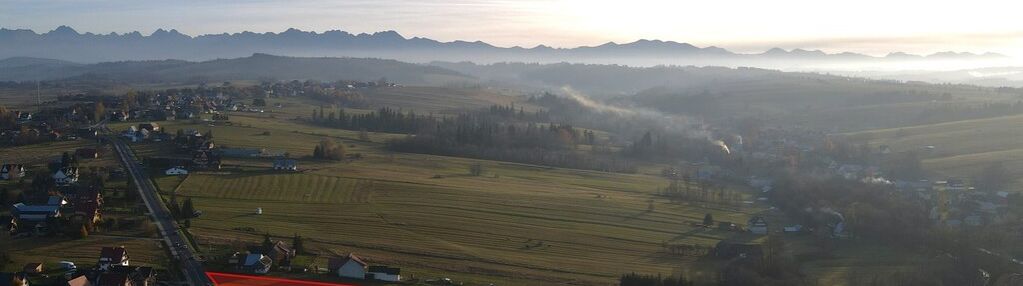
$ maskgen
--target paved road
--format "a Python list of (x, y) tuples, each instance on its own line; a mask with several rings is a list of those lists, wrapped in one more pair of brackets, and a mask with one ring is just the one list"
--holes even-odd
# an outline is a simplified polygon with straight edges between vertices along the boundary
[(195, 255), (185, 239), (179, 234), (176, 221), (171, 216), (159, 196), (156, 188), (143, 170), (139, 162), (124, 142), (115, 138), (111, 138), (116, 151), (131, 178), (139, 189), (142, 198), (157, 225), (164, 242), (171, 251), (172, 255), (180, 262), (180, 266), (189, 285), (212, 285), (205, 273), (202, 264), (194, 259)]

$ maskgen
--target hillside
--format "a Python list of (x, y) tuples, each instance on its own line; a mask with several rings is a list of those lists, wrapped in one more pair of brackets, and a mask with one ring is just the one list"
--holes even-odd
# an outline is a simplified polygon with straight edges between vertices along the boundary
[(470, 80), (468, 76), (443, 68), (413, 64), (390, 60), (363, 58), (308, 58), (275, 56), (266, 54), (255, 54), (248, 57), (232, 59), (222, 59), (200, 62), (193, 62), (177, 60), (108, 62), (84, 65), (54, 60), (47, 61), (39, 60), (32, 61), (13, 59), (4, 60), (11, 63), (0, 72), (0, 81), (73, 79), (92, 80), (103, 79), (124, 82), (187, 82), (272, 79), (287, 80), (293, 79), (373, 81), (382, 78), (402, 84), (426, 84)]
[(940, 84), (869, 79), (817, 73), (787, 72), (755, 68), (698, 67), (686, 66), (631, 67), (618, 65), (501, 63), (488, 65), (479, 65), (465, 62), (455, 63), (435, 62), (434, 65), (478, 76), (485, 81), (499, 82), (519, 88), (545, 89), (558, 92), (564, 87), (570, 87), (589, 97), (599, 98), (616, 105), (631, 107), (641, 107), (668, 113), (695, 115), (710, 120), (723, 120), (732, 118), (757, 117), (785, 124), (798, 124), (829, 131), (846, 131), (916, 125), (983, 117), (1006, 115), (992, 110), (984, 111), (992, 105), (1015, 103), (1023, 94), (1023, 90), (1010, 88), (992, 88), (968, 85)]

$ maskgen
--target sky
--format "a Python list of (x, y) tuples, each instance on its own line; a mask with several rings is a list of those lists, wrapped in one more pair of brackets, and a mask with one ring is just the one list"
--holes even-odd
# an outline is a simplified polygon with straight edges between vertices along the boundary
[(343, 30), (355, 33), (394, 30), (407, 37), (425, 37), (443, 41), (462, 40), (487, 42), (495, 45), (532, 47), (541, 44), (557, 47), (594, 46), (611, 41), (621, 43), (644, 39), (656, 39), (690, 43), (699, 46), (716, 46), (739, 52), (761, 52), (773, 47), (819, 49), (829, 52), (855, 52), (876, 55), (897, 51), (924, 54), (944, 51), (995, 52), (1023, 58), (1023, 23), (1019, 17), (1023, 2), (987, 0), (956, 1), (888, 0), (831, 1), (825, 0), (729, 0), (671, 1), (639, 0), (617, 1), (585, 0), (349, 0), (224, 0), (212, 1), (190, 0), (164, 1), (136, 0), (0, 0), (0, 27), (30, 29), (41, 33), (65, 24), (81, 32), (106, 33), (139, 31), (146, 35), (159, 28), (174, 29), (190, 35), (243, 31), (280, 32), (290, 28), (312, 31)]

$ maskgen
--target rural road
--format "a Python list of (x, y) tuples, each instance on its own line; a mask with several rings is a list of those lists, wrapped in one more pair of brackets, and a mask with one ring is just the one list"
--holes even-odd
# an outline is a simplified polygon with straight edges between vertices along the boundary
[(195, 255), (187, 242), (179, 233), (176, 221), (173, 219), (160, 198), (156, 188), (141, 167), (140, 163), (124, 142), (116, 138), (110, 138), (116, 152), (126, 170), (138, 188), (142, 198), (157, 225), (160, 234), (175, 260), (180, 262), (180, 266), (188, 285), (212, 285), (203, 268), (202, 264), (195, 259)]

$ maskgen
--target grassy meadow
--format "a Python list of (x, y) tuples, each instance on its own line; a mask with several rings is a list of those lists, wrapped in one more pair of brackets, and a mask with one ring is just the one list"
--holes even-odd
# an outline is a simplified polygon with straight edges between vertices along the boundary
[[(708, 212), (720, 221), (743, 223), (754, 213), (765, 211), (760, 207), (748, 207), (669, 203), (652, 195), (667, 183), (657, 176), (616, 174), (416, 154), (398, 154), (384, 151), (380, 142), (392, 135), (372, 134), (370, 142), (356, 140), (356, 132), (307, 126), (285, 120), (232, 116), (233, 126), (206, 126), (175, 122), (165, 124), (167, 129), (195, 128), (212, 130), (218, 145), (265, 148), (287, 151), (300, 162), (301, 173), (270, 172), (270, 159), (227, 159), (223, 171), (193, 173), (183, 180), (175, 178), (156, 179), (165, 193), (176, 189), (178, 200), (190, 196), (203, 215), (192, 222), (192, 231), (201, 239), (241, 239), (257, 242), (265, 232), (286, 239), (296, 234), (309, 239), (316, 253), (326, 256), (355, 252), (376, 263), (403, 266), (422, 277), (456, 277), (481, 283), (499, 281), (540, 281), (544, 284), (607, 284), (626, 272), (671, 274), (696, 263), (696, 257), (680, 257), (664, 254), (662, 243), (695, 244), (710, 247), (724, 238), (757, 239), (743, 234), (692, 227)], [(305, 158), (315, 144), (325, 138), (345, 141), (350, 153), (361, 153), (364, 158), (347, 162), (322, 161)], [(475, 163), (484, 165), (484, 176), (468, 176), (468, 166)], [(270, 132), (269, 137), (248, 129), (248, 124)], [(459, 276), (460, 271), (486, 275)], [(149, 153), (145, 144), (135, 148)], [(258, 207), (263, 210), (262, 216), (253, 214)], [(709, 277), (713, 273), (692, 273)]]
[[(667, 253), (663, 245), (696, 245), (709, 248), (723, 239), (756, 242), (764, 237), (693, 226), (709, 213), (717, 220), (744, 224), (752, 215), (766, 215), (776, 226), (787, 223), (787, 218), (762, 204), (725, 205), (695, 202), (673, 203), (655, 195), (656, 190), (667, 185), (656, 166), (643, 166), (641, 174), (619, 174), (430, 155), (398, 153), (383, 150), (386, 140), (405, 135), (370, 133), (369, 140), (360, 140), (357, 131), (313, 127), (294, 119), (312, 111), (313, 105), (297, 99), (282, 99), (284, 110), (261, 113), (231, 113), (231, 125), (210, 125), (201, 121), (170, 121), (162, 123), (167, 132), (183, 129), (210, 130), (219, 146), (262, 148), (287, 152), (299, 160), (300, 173), (272, 172), (270, 159), (225, 159), (221, 172), (195, 172), (185, 177), (154, 177), (166, 197), (173, 191), (178, 200), (191, 197), (202, 216), (192, 221), (192, 230), (203, 251), (220, 251), (225, 244), (258, 243), (266, 233), (289, 242), (294, 234), (304, 237), (311, 252), (307, 265), (324, 267), (328, 257), (354, 252), (372, 263), (400, 266), (407, 277), (426, 279), (448, 277), (471, 284), (542, 285), (553, 284), (612, 285), (619, 275), (631, 272), (668, 275), (682, 274), (706, 281), (713, 280), (718, 262)], [(839, 285), (850, 276), (846, 274), (873, 256), (851, 251), (841, 258), (809, 265), (807, 271)], [(323, 139), (344, 141), (349, 153), (361, 154), (363, 158), (340, 162), (309, 159), (315, 144)], [(139, 155), (164, 155), (173, 147), (166, 143), (141, 143), (133, 147)], [(814, 251), (809, 239), (794, 237), (788, 242), (801, 251)], [(468, 167), (480, 163), (485, 170), (482, 176), (469, 176)], [(892, 264), (913, 262), (894, 258)], [(306, 274), (298, 277), (324, 279)]]
[[(1003, 162), (1016, 180), (1012, 187), (1013, 192), (1023, 186), (1023, 149), (1023, 128), (1019, 127), (1023, 119), (1023, 115), (967, 120), (936, 124), (914, 126), (902, 128), (882, 129), (844, 134), (859, 139), (869, 141), (872, 146), (889, 145), (893, 152), (914, 151), (922, 155), (922, 167), (936, 175), (969, 178), (975, 176), (984, 168), (995, 162)], [(934, 150), (925, 150), (924, 146), (934, 146)]]

